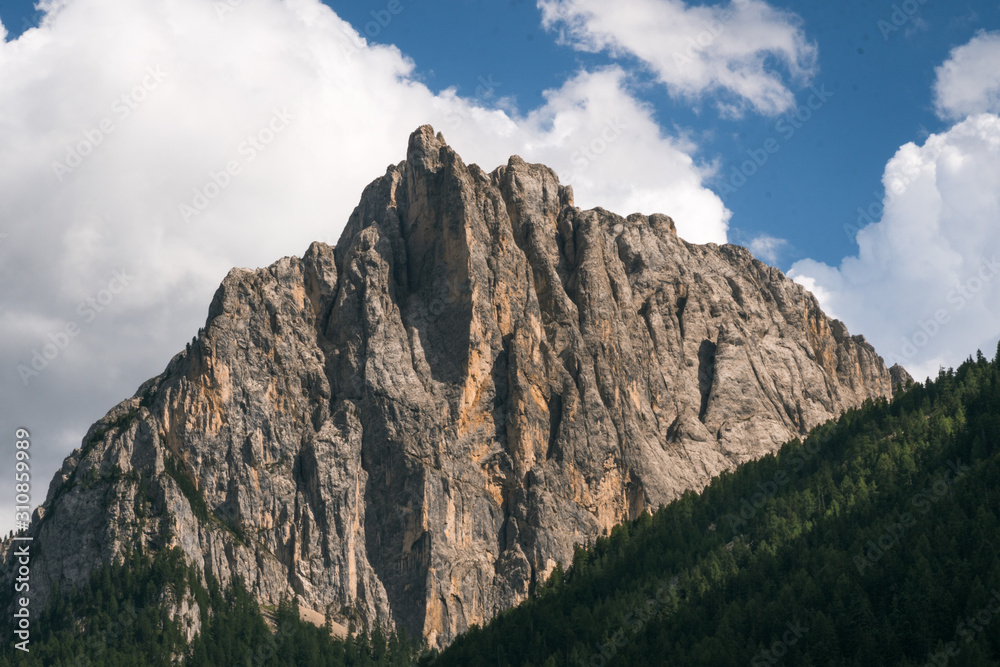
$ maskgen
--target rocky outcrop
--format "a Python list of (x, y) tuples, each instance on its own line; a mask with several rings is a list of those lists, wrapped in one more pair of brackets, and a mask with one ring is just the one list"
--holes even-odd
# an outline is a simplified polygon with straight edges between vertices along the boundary
[(285, 258), (263, 270), (233, 269), (214, 296), (205, 329), (169, 366), (93, 427), (56, 477), (30, 531), (41, 548), (33, 570), (40, 604), (54, 583), (79, 584), (91, 569), (140, 541), (149, 548), (180, 546), (191, 562), (223, 579), (239, 574), (263, 602), (296, 593), (304, 606), (344, 621), (401, 625), (438, 645), (525, 598), (531, 583), (543, 579), (579, 545), (749, 459), (760, 456), (867, 398), (891, 395), (893, 378), (871, 346), (822, 313), (814, 296), (738, 246), (692, 245), (678, 237), (670, 217), (579, 210), (552, 170), (514, 158), (490, 174), (464, 162), (427, 126), (412, 134), (406, 160), (367, 187), (336, 248), (316, 242), (302, 258)]
[(913, 378), (907, 370), (897, 363), (890, 367), (889, 370), (893, 388), (904, 388), (904, 389), (914, 382)]

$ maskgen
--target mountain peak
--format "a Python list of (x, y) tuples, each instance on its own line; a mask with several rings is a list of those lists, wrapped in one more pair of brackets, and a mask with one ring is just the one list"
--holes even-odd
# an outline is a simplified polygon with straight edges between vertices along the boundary
[(415, 165), (421, 165), (429, 171), (437, 170), (433, 167), (440, 162), (440, 152), (445, 148), (453, 154), (444, 137), (440, 132), (436, 133), (431, 125), (423, 125), (414, 131), (409, 138), (406, 161)]
[(302, 258), (284, 258), (263, 270), (233, 270), (212, 300), (206, 327), (161, 373), (97, 423), (60, 472), (31, 534), (42, 547), (33, 570), (39, 604), (55, 587), (81, 585), (90, 571), (139, 544), (148, 550), (179, 546), (191, 563), (223, 580), (238, 574), (265, 604), (295, 595), (305, 607), (370, 626), (403, 627), (439, 646), (521, 600), (560, 563), (569, 564), (574, 547), (706, 483), (712, 476), (767, 453), (863, 400), (891, 395), (893, 378), (871, 346), (825, 316), (809, 292), (735, 246), (694, 245), (681, 240), (667, 215), (617, 215), (602, 209), (580, 210), (552, 170), (514, 157), (491, 173), (465, 163), (429, 125), (411, 134), (406, 159), (367, 186), (336, 247), (313, 243)]

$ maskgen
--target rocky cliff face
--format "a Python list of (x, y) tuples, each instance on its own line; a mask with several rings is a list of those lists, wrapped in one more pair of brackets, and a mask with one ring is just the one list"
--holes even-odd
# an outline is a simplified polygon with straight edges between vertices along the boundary
[(285, 258), (261, 270), (232, 270), (211, 303), (206, 329), (165, 370), (96, 424), (53, 481), (46, 501), (30, 530), (40, 548), (33, 570), (40, 605), (55, 583), (79, 584), (91, 569), (140, 541), (150, 549), (178, 544), (192, 562), (221, 578), (239, 574), (264, 602), (295, 593), (306, 607), (367, 623), (404, 626), (439, 645), (525, 598), (530, 584), (571, 560), (573, 547), (707, 482), (714, 475), (767, 452), (865, 399), (891, 394), (891, 375), (870, 345), (825, 316), (812, 295), (738, 246), (692, 245), (677, 237), (671, 218), (579, 210), (552, 170), (514, 158), (490, 174), (467, 164), (426, 126), (412, 134), (406, 160), (367, 187), (336, 248), (316, 243), (300, 258)]

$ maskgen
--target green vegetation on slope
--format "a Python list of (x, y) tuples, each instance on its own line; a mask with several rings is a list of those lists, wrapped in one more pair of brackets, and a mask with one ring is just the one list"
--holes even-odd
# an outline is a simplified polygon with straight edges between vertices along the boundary
[[(619, 527), (587, 549), (579, 548), (567, 572), (560, 568), (518, 608), (506, 611), (483, 629), (473, 628), (439, 656), (424, 656), (421, 664), (448, 665), (884, 665), (1000, 665), (1000, 449), (1000, 359), (990, 363), (981, 356), (925, 385), (915, 385), (891, 402), (871, 402), (816, 430), (805, 440), (718, 478), (700, 495), (690, 493), (652, 515)], [(94, 573), (88, 585), (67, 594), (59, 592), (32, 626), (31, 654), (16, 653), (9, 641), (0, 648), (0, 665), (379, 665), (404, 665), (416, 662), (418, 650), (404, 637), (362, 634), (342, 642), (299, 618), (293, 603), (279, 604), (271, 630), (253, 598), (238, 580), (223, 589), (209, 573), (206, 588), (175, 548), (150, 555), (137, 552)], [(197, 637), (187, 645), (188, 628), (166, 610), (183, 597), (196, 600), (201, 613)]]
[[(11, 640), (0, 647), (0, 664), (33, 667), (123, 667), (184, 665), (194, 667), (242, 666), (252, 667), (401, 667), (414, 664), (419, 651), (403, 634), (386, 636), (378, 630), (341, 640), (333, 638), (327, 630), (300, 620), (296, 604), (280, 603), (274, 616), (275, 630), (269, 628), (258, 606), (239, 579), (223, 590), (210, 574), (206, 590), (196, 572), (185, 563), (180, 549), (158, 551), (153, 558), (140, 552), (133, 553), (126, 562), (109, 565), (94, 573), (88, 584), (66, 596), (57, 591), (45, 612), (33, 622), (29, 654), (15, 650)], [(196, 600), (200, 611), (200, 630), (189, 646), (184, 620), (172, 617), (167, 608), (183, 598)]]
[(751, 665), (1000, 665), (1000, 418), (1000, 353), (992, 364), (980, 356), (924, 385), (914, 385), (891, 402), (870, 402), (817, 429), (803, 442), (790, 442), (777, 453), (718, 477), (701, 495), (690, 493), (652, 515), (619, 527), (588, 549), (579, 549), (565, 574), (560, 569), (523, 604), (502, 614), (483, 629), (473, 628), (435, 659), (423, 660), (434, 665)]

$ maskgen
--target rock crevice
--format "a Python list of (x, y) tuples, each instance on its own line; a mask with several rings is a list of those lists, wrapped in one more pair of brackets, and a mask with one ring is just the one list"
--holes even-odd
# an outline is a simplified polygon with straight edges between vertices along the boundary
[[(36, 568), (38, 605), (54, 587), (81, 584), (90, 571), (139, 542), (148, 548), (180, 546), (192, 563), (222, 579), (239, 574), (263, 602), (296, 593), (304, 607), (361, 625), (403, 626), (438, 646), (526, 598), (529, 586), (572, 558), (573, 548), (747, 460), (763, 455), (865, 399), (889, 396), (906, 371), (888, 370), (872, 347), (823, 314), (813, 296), (739, 247), (687, 244), (668, 217), (580, 210), (552, 170), (516, 158), (489, 174), (463, 160), (426, 126), (412, 134), (406, 158), (366, 188), (336, 247), (315, 242), (301, 258), (285, 258), (262, 270), (233, 269), (214, 296), (205, 329), (165, 370), (96, 424), (56, 477), (30, 532), (42, 546)], [(181, 485), (167, 467), (166, 459), (181, 461), (195, 491)]]

